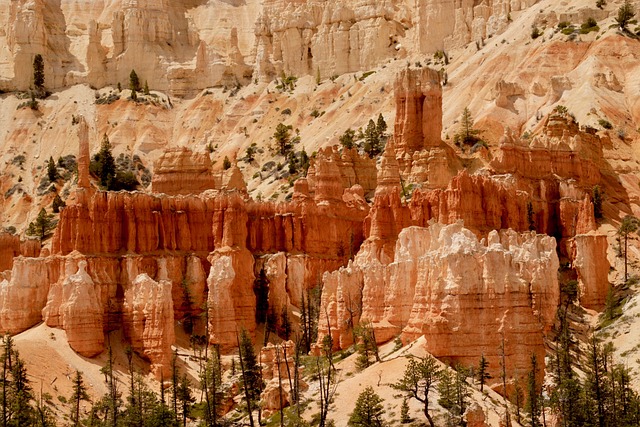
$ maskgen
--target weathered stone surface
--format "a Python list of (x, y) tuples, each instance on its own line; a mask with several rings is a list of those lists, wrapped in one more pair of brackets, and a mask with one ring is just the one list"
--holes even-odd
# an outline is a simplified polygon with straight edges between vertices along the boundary
[(3, 232), (0, 232), (0, 272), (12, 269), (14, 257), (17, 257), (21, 255), (27, 257), (36, 257), (39, 255), (41, 246), (39, 240), (35, 239), (30, 239), (22, 242), (19, 236)]
[(446, 226), (435, 223), (428, 228), (410, 227), (400, 232), (393, 261), (387, 265), (375, 262), (375, 256), (370, 252), (374, 241), (367, 241), (353, 263), (337, 271), (325, 275), (321, 311), (329, 314), (319, 321), (319, 343), (328, 331), (323, 325), (328, 321), (332, 326), (332, 334), (336, 348), (351, 345), (350, 329), (344, 326), (363, 318), (372, 322), (378, 340), (387, 340), (402, 331), (403, 339), (410, 341), (424, 335), (428, 351), (437, 357), (453, 362), (472, 364), (483, 353), (492, 366), (499, 366), (499, 348), (503, 339), (509, 365), (506, 370), (512, 375), (521, 375), (526, 371), (532, 352), (544, 359), (543, 337), (553, 323), (559, 296), (559, 289), (556, 275), (558, 267), (555, 239), (533, 233), (519, 234), (511, 230), (489, 233), (487, 240), (479, 241), (475, 235), (459, 223)]
[(171, 353), (171, 346), (175, 340), (173, 320), (174, 316), (173, 312), (172, 287), (171, 283), (167, 278), (166, 267), (160, 262), (159, 280), (155, 281), (145, 273), (139, 274), (125, 291), (125, 296), (123, 306), (123, 321), (125, 332), (130, 339), (132, 348), (141, 355), (149, 360), (151, 364), (151, 369), (157, 377), (161, 376), (168, 377), (170, 371)]
[(62, 285), (62, 302), (59, 307), (59, 313), (61, 320), (61, 326), (66, 332), (68, 343), (75, 351), (84, 356), (91, 357), (101, 353), (104, 347), (103, 316), (102, 302), (100, 300), (100, 293), (96, 290), (97, 286), (86, 271), (87, 263), (84, 259), (78, 262), (78, 272), (66, 277)]
[(255, 332), (256, 320), (256, 299), (253, 292), (254, 280), (253, 268), (254, 258), (246, 248), (238, 248), (224, 247), (212, 253), (209, 259), (211, 269), (207, 281), (209, 290), (208, 297), (208, 303), (209, 341), (213, 344), (219, 344), (225, 351), (237, 346), (237, 334), (242, 328), (251, 333)]
[(396, 151), (403, 154), (437, 147), (441, 144), (442, 122), (442, 91), (439, 72), (430, 68), (413, 69), (407, 68), (400, 71), (394, 83), (394, 91), (396, 110), (394, 133)]
[(580, 290), (579, 300), (581, 305), (589, 309), (600, 310), (604, 308), (607, 294), (610, 287), (608, 276), (610, 265), (607, 258), (608, 241), (606, 234), (599, 234), (595, 232), (585, 234), (581, 234), (574, 236), (570, 243), (570, 250), (573, 260), (573, 265), (577, 271)]
[(196, 194), (209, 189), (216, 189), (220, 188), (221, 183), (217, 183), (215, 177), (212, 172), (211, 162), (208, 153), (195, 153), (184, 147), (166, 150), (163, 154), (156, 162), (154, 166), (154, 174), (152, 180), (152, 191), (156, 193), (162, 193), (170, 195), (175, 195)]
[(55, 257), (47, 258), (32, 258), (16, 257), (14, 261), (10, 279), (5, 279), (0, 282), (0, 332), (13, 334), (21, 332), (33, 326), (42, 320), (41, 312), (46, 303), (50, 285), (58, 280), (60, 265), (59, 261)]

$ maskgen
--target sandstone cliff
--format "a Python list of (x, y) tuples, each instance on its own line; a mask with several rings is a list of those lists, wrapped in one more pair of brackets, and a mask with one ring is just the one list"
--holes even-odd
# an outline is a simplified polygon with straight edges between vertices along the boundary
[(353, 262), (335, 272), (325, 274), (318, 342), (328, 333), (327, 324), (331, 325), (335, 348), (344, 348), (352, 344), (351, 329), (362, 321), (371, 321), (378, 341), (384, 342), (399, 334), (408, 342), (425, 335), (427, 351), (439, 358), (468, 365), (473, 364), (484, 354), (498, 379), (502, 344), (508, 361), (507, 372), (510, 377), (521, 377), (527, 372), (531, 353), (544, 360), (543, 339), (553, 323), (559, 298), (559, 288), (556, 275), (558, 264), (555, 239), (531, 233), (520, 234), (511, 230), (493, 231), (481, 241), (460, 223), (445, 226), (435, 223), (426, 228), (410, 227), (400, 232), (393, 260), (389, 262), (380, 261), (371, 250), (375, 242), (367, 241)]

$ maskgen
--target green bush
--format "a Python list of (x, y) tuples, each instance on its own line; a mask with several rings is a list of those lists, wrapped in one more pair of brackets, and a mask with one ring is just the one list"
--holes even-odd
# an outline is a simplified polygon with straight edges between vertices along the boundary
[(605, 119), (599, 119), (598, 121), (599, 125), (605, 129), (609, 130), (613, 128), (612, 124), (607, 120)]

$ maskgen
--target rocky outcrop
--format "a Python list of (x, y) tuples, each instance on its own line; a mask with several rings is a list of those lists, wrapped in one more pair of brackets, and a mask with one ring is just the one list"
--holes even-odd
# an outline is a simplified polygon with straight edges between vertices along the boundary
[(237, 346), (237, 334), (242, 328), (253, 334), (256, 324), (256, 299), (253, 292), (254, 284), (253, 264), (254, 260), (250, 252), (245, 248), (236, 248), (226, 247), (212, 253), (209, 259), (211, 267), (207, 281), (209, 290), (208, 295), (208, 303), (209, 341), (213, 344), (217, 344), (226, 351)]
[(158, 282), (154, 280), (145, 273), (139, 274), (125, 291), (123, 307), (123, 323), (125, 332), (131, 342), (131, 347), (138, 353), (150, 361), (152, 372), (158, 377), (163, 376), (168, 377), (170, 373), (171, 347), (175, 340), (173, 318), (174, 320), (172, 293), (172, 284), (167, 278), (166, 267), (162, 259), (159, 263), (160, 269)]
[(0, 272), (12, 269), (14, 257), (22, 256), (29, 257), (35, 257), (39, 256), (41, 248), (40, 241), (36, 239), (32, 239), (21, 241), (20, 236), (4, 232), (0, 232)]
[(605, 305), (606, 298), (610, 288), (608, 277), (610, 266), (607, 257), (608, 243), (606, 235), (595, 232), (577, 235), (571, 240), (570, 247), (573, 265), (577, 272), (580, 290), (579, 295), (580, 304), (584, 307), (595, 310), (602, 310)]
[(238, 37), (236, 28), (229, 28), (224, 47), (210, 45), (200, 39), (199, 30), (188, 17), (189, 10), (196, 5), (174, 4), (165, 0), (157, 2), (120, 0), (112, 4), (96, 4), (88, 11), (76, 2), (54, 3), (41, 0), (29, 1), (20, 0), (11, 4), (7, 21), (8, 58), (12, 74), (10, 80), (2, 82), (3, 89), (27, 90), (31, 84), (33, 57), (41, 53), (45, 62), (45, 82), (48, 89), (56, 89), (68, 85), (87, 83), (96, 87), (126, 82), (132, 69), (152, 88), (180, 96), (192, 94), (202, 88), (214, 85), (245, 83), (251, 77), (252, 71), (245, 63), (244, 58), (238, 47)]
[[(66, 332), (68, 343), (78, 353), (86, 357), (93, 357), (102, 352), (104, 345), (103, 320), (103, 308), (99, 290), (86, 270), (88, 263), (84, 260), (77, 262), (78, 268), (77, 273), (65, 277), (61, 287), (60, 303), (58, 311), (59, 325), (53, 325), (48, 322), (49, 326), (61, 326)], [(47, 304), (57, 300), (56, 292), (52, 290), (49, 294)], [(48, 309), (45, 307), (44, 312)]]
[[(307, 174), (308, 190), (309, 194), (314, 195), (316, 190), (316, 177), (318, 168), (322, 168), (325, 175), (324, 180), (334, 180), (339, 177), (341, 188), (336, 187), (328, 191), (333, 193), (336, 198), (341, 198), (343, 190), (358, 185), (362, 187), (364, 194), (368, 194), (376, 189), (376, 166), (375, 159), (372, 159), (365, 155), (360, 155), (356, 149), (343, 149), (341, 152), (336, 145), (333, 145), (319, 150), (315, 158), (311, 159), (309, 168)], [(327, 171), (326, 163), (331, 163), (331, 172)]]
[(326, 323), (331, 324), (335, 347), (340, 348), (350, 344), (349, 329), (343, 326), (362, 320), (371, 321), (378, 340), (384, 341), (402, 332), (403, 340), (411, 341), (423, 335), (426, 339), (426, 349), (435, 356), (453, 362), (472, 365), (482, 353), (496, 369), (499, 365), (499, 348), (504, 343), (508, 376), (520, 376), (527, 372), (531, 353), (544, 360), (543, 337), (553, 323), (559, 296), (559, 288), (556, 275), (558, 264), (555, 239), (533, 233), (519, 234), (511, 230), (493, 231), (482, 241), (459, 223), (446, 226), (435, 223), (426, 228), (410, 227), (400, 232), (393, 261), (388, 264), (377, 262), (370, 250), (374, 242), (367, 241), (353, 263), (335, 272), (325, 274), (319, 325), (319, 343), (328, 332)]
[(430, 68), (413, 69), (407, 68), (400, 71), (394, 82), (394, 91), (396, 110), (394, 133), (395, 148), (399, 156), (406, 154), (412, 155), (415, 151), (439, 147), (441, 143), (442, 123), (442, 90), (440, 82), (440, 75), (437, 71)]
[(211, 162), (208, 153), (194, 153), (185, 147), (165, 150), (162, 156), (158, 159), (154, 165), (154, 175), (152, 179), (152, 191), (155, 193), (163, 193), (169, 195), (176, 195), (197, 194), (209, 189), (219, 189), (221, 184), (217, 182), (212, 172)]
[(13, 334), (21, 332), (33, 326), (42, 320), (42, 311), (47, 301), (50, 284), (56, 282), (60, 274), (60, 263), (54, 258), (29, 258), (19, 257), (14, 259), (13, 267), (11, 271), (10, 278), (0, 281), (0, 332)]

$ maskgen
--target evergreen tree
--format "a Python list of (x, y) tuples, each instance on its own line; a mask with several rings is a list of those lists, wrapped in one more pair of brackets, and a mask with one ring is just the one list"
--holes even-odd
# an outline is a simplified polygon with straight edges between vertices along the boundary
[(379, 114), (376, 124), (376, 130), (378, 134), (381, 138), (384, 137), (387, 129), (387, 124), (382, 115), (383, 114)]
[(143, 90), (144, 95), (150, 95), (150, 91), (149, 88), (148, 83), (145, 79), (145, 82)]
[(254, 426), (252, 413), (253, 409), (257, 407), (258, 411), (258, 418), (260, 421), (260, 409), (258, 403), (260, 398), (260, 394), (264, 388), (265, 385), (262, 378), (261, 368), (257, 361), (256, 355), (252, 341), (245, 329), (242, 329), (238, 343), (239, 347), (239, 356), (242, 374), (242, 385), (244, 390), (246, 403), (248, 408), (251, 426)]
[(538, 368), (536, 355), (532, 353), (531, 360), (531, 368), (528, 375), (527, 388), (527, 397), (526, 410), (529, 416), (529, 422), (531, 427), (540, 427), (541, 404), (539, 390), (540, 386), (537, 381), (537, 376)]
[(47, 175), (49, 179), (49, 181), (53, 183), (57, 181), (60, 177), (58, 173), (56, 164), (51, 156), (50, 158), (47, 165)]
[(621, 30), (626, 30), (629, 23), (633, 18), (635, 16), (636, 12), (635, 8), (629, 0), (625, 0), (622, 6), (618, 10), (616, 20)]
[(484, 356), (484, 352), (481, 356), (478, 367), (478, 378), (480, 385), (480, 390), (482, 393), (484, 385), (487, 382), (485, 381), (492, 378), (492, 377), (487, 370), (489, 363)]
[(278, 149), (279, 153), (284, 156), (291, 150), (291, 139), (290, 132), (292, 129), (292, 125), (284, 125), (283, 123), (279, 123), (277, 126), (273, 136), (276, 142)]
[(140, 91), (140, 81), (138, 76), (136, 72), (132, 69), (130, 73), (129, 80), (129, 87), (133, 93), (134, 92)]
[[(222, 385), (222, 370), (218, 347), (214, 346), (211, 356), (207, 360), (204, 370), (201, 372), (200, 379), (201, 388), (204, 392), (205, 406), (205, 412), (204, 416), (205, 426), (210, 427), (218, 427), (219, 411), (220, 405), (224, 397), (224, 391)], [(235, 376), (234, 368), (235, 364), (235, 357), (232, 360), (232, 376)]]
[(454, 140), (456, 144), (461, 144), (472, 145), (479, 141), (478, 136), (481, 132), (473, 127), (474, 120), (468, 107), (465, 107), (460, 118), (460, 126), (458, 132), (454, 136)]
[(349, 128), (339, 137), (339, 141), (342, 146), (346, 149), (351, 149), (354, 147), (354, 143), (355, 131), (350, 128)]
[(364, 142), (363, 149), (365, 153), (369, 155), (370, 158), (373, 158), (377, 156), (382, 152), (381, 141), (380, 135), (377, 129), (375, 122), (371, 118), (364, 132)]
[(45, 208), (42, 208), (38, 215), (36, 219), (29, 224), (26, 233), (27, 235), (32, 236), (38, 237), (41, 241), (48, 237), (56, 225), (52, 214), (47, 214)]
[(377, 395), (371, 386), (368, 386), (360, 393), (356, 402), (354, 410), (351, 414), (348, 423), (349, 427), (383, 427), (383, 422), (382, 417), (384, 413), (383, 399)]
[(602, 191), (599, 185), (595, 185), (592, 190), (592, 198), (594, 209), (594, 217), (597, 219), (601, 219), (603, 214), (602, 213), (602, 208), (603, 196)]
[(376, 361), (380, 361), (374, 330), (370, 322), (363, 322), (356, 329), (355, 334), (358, 339), (356, 345), (356, 349), (359, 355), (356, 361), (356, 366), (360, 369), (365, 369), (375, 362), (370, 359), (374, 357)]
[(80, 371), (77, 370), (73, 379), (73, 384), (72, 388), (73, 392), (69, 400), (72, 405), (72, 410), (70, 416), (72, 426), (76, 427), (80, 425), (80, 413), (81, 405), (82, 401), (89, 401), (90, 399)]
[(178, 400), (180, 404), (180, 413), (182, 417), (182, 421), (183, 427), (187, 427), (187, 420), (190, 415), (191, 407), (195, 400), (191, 392), (191, 385), (189, 380), (185, 373), (180, 379), (180, 380), (177, 392), (178, 392)]
[(66, 204), (57, 193), (56, 195), (52, 203), (52, 212), (55, 213), (59, 213), (61, 208), (65, 207)]
[(33, 74), (34, 86), (36, 90), (42, 90), (44, 87), (45, 78), (44, 73), (44, 62), (43, 58), (41, 54), (36, 54), (34, 58), (33, 65)]
[(115, 161), (112, 154), (110, 141), (105, 132), (99, 152), (94, 156), (90, 166), (91, 172), (97, 176), (101, 187), (108, 190), (113, 186), (113, 182), (116, 174), (116, 170)]
[(411, 418), (409, 415), (409, 407), (407, 398), (405, 397), (402, 402), (400, 412), (400, 421), (402, 424), (406, 424), (411, 422)]
[(411, 358), (406, 367), (402, 378), (396, 383), (392, 385), (393, 388), (405, 392), (408, 396), (417, 400), (423, 404), (423, 412), (431, 427), (435, 427), (434, 422), (429, 412), (429, 394), (435, 387), (441, 373), (436, 360), (430, 355), (424, 358)]
[(624, 238), (624, 280), (626, 284), (628, 277), (628, 235), (633, 232), (637, 231), (640, 224), (640, 221), (635, 217), (630, 215), (626, 215), (623, 219), (618, 230), (618, 234)]
[(300, 153), (300, 167), (303, 171), (305, 177), (307, 174), (308, 170), (310, 166), (310, 160), (308, 155), (305, 149), (303, 148)]

